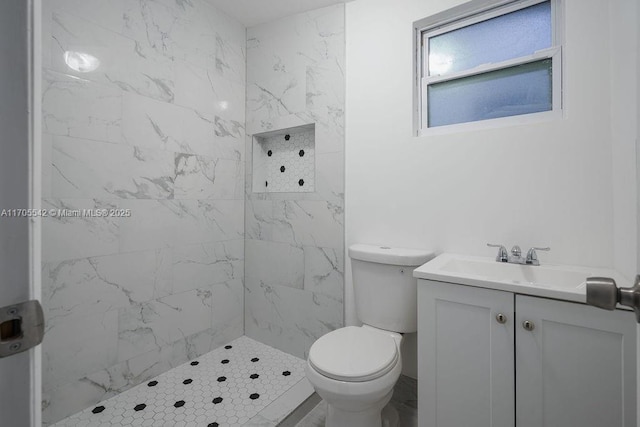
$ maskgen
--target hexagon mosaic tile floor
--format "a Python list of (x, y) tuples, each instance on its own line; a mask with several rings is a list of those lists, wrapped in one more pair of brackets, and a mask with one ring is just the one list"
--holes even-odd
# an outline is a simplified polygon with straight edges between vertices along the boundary
[(86, 427), (139, 426), (185, 427), (198, 426), (206, 427), (245, 426), (251, 425), (250, 420), (266, 407), (303, 378), (305, 361), (245, 337), (240, 337), (229, 344), (173, 369), (151, 380), (56, 423), (55, 427), (81, 426)]

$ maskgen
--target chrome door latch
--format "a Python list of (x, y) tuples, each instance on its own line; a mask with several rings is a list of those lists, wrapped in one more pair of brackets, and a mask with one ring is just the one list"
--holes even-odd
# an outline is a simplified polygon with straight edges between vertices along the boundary
[(587, 304), (608, 310), (615, 310), (617, 303), (632, 308), (635, 312), (637, 322), (640, 323), (640, 275), (637, 275), (635, 281), (634, 286), (629, 288), (618, 288), (614, 279), (602, 277), (589, 277), (586, 282), (587, 286)]
[(43, 311), (39, 301), (35, 300), (25, 302), (0, 308), (0, 358), (11, 356), (18, 353), (26, 351), (36, 346), (42, 342), (44, 331), (44, 320)]

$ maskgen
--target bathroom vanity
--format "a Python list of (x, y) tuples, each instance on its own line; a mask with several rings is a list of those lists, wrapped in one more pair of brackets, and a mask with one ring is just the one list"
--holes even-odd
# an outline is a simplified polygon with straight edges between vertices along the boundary
[(592, 276), (617, 276), (614, 271), (563, 266), (534, 266), (497, 263), (491, 258), (444, 254), (413, 271), (418, 281), (418, 326), (419, 424), (425, 427), (506, 427), (579, 426), (584, 427), (637, 426), (637, 338), (635, 316), (627, 310), (604, 311), (585, 304), (585, 278)]

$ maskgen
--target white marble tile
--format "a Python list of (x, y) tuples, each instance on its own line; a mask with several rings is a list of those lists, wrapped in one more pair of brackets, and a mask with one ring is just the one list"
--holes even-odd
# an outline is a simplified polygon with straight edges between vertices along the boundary
[(248, 109), (246, 123), (248, 135), (252, 135), (270, 131), (292, 128), (300, 126), (311, 125), (315, 123), (317, 118), (313, 117), (305, 112), (270, 117), (266, 117), (262, 114), (255, 114)]
[[(246, 119), (247, 137), (246, 208), (246, 233), (248, 238), (275, 242), (284, 243), (304, 250), (304, 289), (286, 287), (263, 280), (271, 273), (262, 274), (261, 260), (255, 261), (248, 242), (246, 259), (245, 330), (248, 335), (296, 355), (305, 356), (315, 339), (342, 325), (344, 211), (344, 57), (345, 49), (344, 26), (344, 5), (337, 5), (285, 18), (247, 29), (247, 114)], [(256, 184), (260, 179), (260, 164), (253, 164), (253, 149), (251, 136), (264, 132), (290, 128), (310, 124), (315, 124), (315, 191), (308, 193), (255, 193)]]
[(204, 156), (184, 154), (175, 154), (175, 198), (180, 199), (243, 199), (242, 185), (236, 185), (242, 182), (244, 178), (240, 160), (216, 159)]
[(231, 119), (226, 119), (221, 116), (216, 116), (214, 120), (216, 142), (221, 148), (226, 147), (233, 147), (236, 151), (242, 154), (238, 157), (243, 157), (242, 143), (245, 135), (244, 122)]
[(259, 200), (247, 198), (245, 202), (245, 214), (246, 218), (245, 223), (245, 231), (247, 239), (264, 240), (271, 240), (273, 232), (273, 227), (275, 223), (275, 219), (273, 209), (273, 202), (270, 200)]
[(306, 105), (308, 109), (323, 111), (330, 111), (330, 109), (343, 108), (345, 103), (344, 71), (334, 59), (330, 59), (306, 66)]
[(304, 275), (304, 254), (301, 248), (287, 244), (257, 240), (246, 240), (246, 265), (251, 266), (246, 271), (246, 277), (258, 280), (266, 286), (283, 286), (297, 288), (301, 289), (303, 287)]
[(227, 326), (218, 326), (214, 329), (210, 330), (211, 335), (212, 339), (212, 347), (217, 347), (229, 342), (231, 340), (235, 339), (244, 335), (244, 321), (240, 322), (234, 322)]
[(301, 38), (305, 40), (307, 49), (306, 52), (309, 58), (314, 61), (330, 60), (335, 61), (344, 69), (345, 35), (344, 4), (336, 4), (336, 5), (318, 9), (297, 15), (294, 21), (296, 29), (300, 35)]
[(316, 195), (318, 199), (324, 200), (337, 205), (344, 205), (345, 183), (345, 173), (344, 152), (334, 152), (332, 153), (316, 153)]
[(243, 200), (220, 200), (216, 201), (194, 200), (122, 200), (118, 205), (124, 209), (131, 209), (132, 216), (121, 221), (119, 225), (120, 229), (118, 238), (120, 251), (125, 252), (199, 243), (240, 239), (244, 238), (243, 227)]
[(246, 56), (244, 40), (240, 42), (235, 42), (225, 34), (219, 32), (216, 35), (215, 67), (220, 75), (230, 80), (244, 84), (246, 77)]
[(130, 302), (127, 294), (120, 285), (111, 283), (101, 276), (96, 269), (96, 265), (89, 258), (58, 262), (57, 263), (45, 264), (43, 268), (42, 281), (42, 302), (46, 318), (61, 318), (82, 315), (87, 316), (93, 314), (104, 313), (108, 311), (127, 306)]
[(119, 90), (84, 79), (44, 69), (43, 76), (43, 97), (42, 101), (43, 115), (43, 131), (50, 134), (113, 142), (121, 142), (122, 138), (121, 124), (122, 116), (122, 98)]
[(343, 295), (344, 273), (344, 256), (342, 248), (336, 249), (321, 248), (309, 246), (304, 246), (304, 262), (305, 266), (304, 289), (313, 292), (327, 295), (339, 301), (342, 301)]
[(342, 246), (344, 229), (343, 210), (343, 206), (324, 201), (286, 201), (275, 204), (274, 214), (278, 220), (273, 233), (273, 240), (280, 242), (287, 242), (291, 244), (333, 248), (338, 248)]
[(112, 254), (118, 252), (118, 238), (120, 231), (118, 218), (112, 217), (87, 217), (61, 216), (59, 212), (72, 212), (84, 209), (114, 209), (120, 207), (113, 202), (90, 199), (43, 199), (41, 208), (51, 211), (56, 212), (56, 216), (48, 216), (42, 220), (42, 262), (56, 262), (87, 257)]
[(180, 292), (225, 282), (232, 279), (242, 279), (244, 263), (244, 243), (241, 239), (222, 242), (204, 243), (196, 245), (178, 246), (173, 249), (173, 275), (175, 279), (174, 292)]
[(290, 414), (301, 404), (314, 393), (313, 385), (305, 378), (303, 378), (297, 383), (284, 393), (270, 405), (260, 412), (260, 415), (266, 419), (276, 422), (276, 425)]
[(247, 336), (269, 343), (277, 348), (299, 357), (306, 358), (308, 350), (314, 341), (323, 335), (342, 326), (342, 302), (328, 296), (288, 287), (267, 285), (263, 281), (247, 276), (246, 281), (245, 304), (245, 329)]
[(218, 8), (209, 0), (204, 0), (210, 4), (213, 4), (211, 18), (212, 25), (216, 32), (224, 36), (228, 40), (236, 45), (245, 46), (247, 37), (247, 29), (239, 22), (234, 18), (228, 15)]
[(128, 308), (120, 309), (119, 316), (118, 347), (118, 361), (123, 361), (152, 350), (166, 346), (188, 336), (209, 328), (211, 321), (211, 289), (207, 288), (194, 290), (172, 295), (158, 300), (144, 303), (134, 303)]
[[(247, 87), (247, 111), (253, 121), (267, 121), (279, 116), (287, 115), (302, 111), (306, 108), (306, 89), (305, 84), (306, 62), (302, 59), (295, 57), (289, 59), (283, 58), (275, 54), (261, 53), (249, 57), (248, 64), (249, 69), (257, 68), (259, 63), (268, 75), (259, 80), (249, 80)], [(286, 72), (288, 68), (295, 70), (294, 74)]]
[(46, 317), (60, 317), (96, 314), (127, 306), (133, 302), (144, 302), (170, 295), (172, 284), (170, 250), (159, 250), (139, 252), (73, 260), (56, 263), (44, 264), (43, 271), (42, 299)]
[[(133, 40), (65, 12), (54, 12), (52, 23), (52, 36), (55, 41), (52, 46), (52, 66), (55, 70), (102, 83), (118, 88), (172, 103), (174, 97), (174, 70), (172, 60), (149, 49), (145, 50), (143, 46)], [(89, 54), (98, 59), (99, 65), (93, 72), (80, 72), (71, 68), (65, 61), (65, 52), (78, 52)]]
[(113, 395), (105, 391), (100, 385), (85, 379), (78, 379), (80, 380), (70, 381), (50, 390), (43, 390), (42, 395), (42, 416), (43, 426), (48, 426), (70, 415), (80, 411), (100, 401)]
[(41, 142), (41, 198), (52, 198), (52, 161), (53, 139), (52, 135), (43, 132)]
[(169, 152), (102, 142), (57, 136), (53, 137), (52, 176), (52, 195), (58, 198), (116, 198), (161, 199), (173, 198), (174, 190), (174, 155)]
[(123, 22), (123, 34), (135, 41), (137, 45), (141, 46), (141, 50), (145, 52), (152, 51), (158, 54), (173, 58), (174, 52), (173, 29), (177, 26), (178, 16), (170, 9), (154, 1), (139, 0), (128, 0), (124, 5), (122, 14)]
[(242, 330), (244, 326), (244, 285), (242, 279), (234, 279), (223, 283), (212, 286), (212, 329), (215, 330), (219, 329), (224, 330), (235, 325), (235, 326)]
[(225, 119), (234, 121), (240, 124), (244, 123), (245, 107), (244, 99), (245, 95), (245, 87), (244, 82), (237, 82), (221, 76), (217, 71), (208, 69), (183, 61), (176, 61), (176, 92), (175, 103), (202, 112), (214, 114)]
[(78, 379), (90, 373), (117, 364), (118, 328), (118, 313), (116, 309), (107, 312), (84, 316), (63, 316), (51, 317), (47, 318), (46, 332), (43, 344), (43, 388), (49, 390), (57, 383)]
[(42, 3), (43, 9), (43, 13), (48, 12), (45, 16), (49, 15), (55, 11), (63, 11), (75, 15), (107, 29), (117, 32), (122, 32), (123, 28), (123, 11), (126, 5), (130, 0), (44, 0)]
[(217, 158), (234, 159), (239, 159), (243, 150), (226, 144), (219, 144), (216, 140), (217, 125), (213, 114), (202, 113), (191, 109), (133, 94), (125, 93), (123, 97), (123, 112), (122, 129), (124, 141), (129, 145), (166, 150), (179, 153), (198, 154)]
[(344, 140), (345, 136), (344, 127), (344, 106), (337, 107), (329, 107), (323, 110), (312, 110), (310, 109), (298, 114), (299, 120), (307, 122), (312, 122), (316, 124), (316, 149), (318, 153), (323, 153), (340, 152), (344, 151)]
[(304, 417), (300, 422), (296, 424), (296, 427), (324, 427), (326, 419), (327, 405), (325, 401), (323, 400)]

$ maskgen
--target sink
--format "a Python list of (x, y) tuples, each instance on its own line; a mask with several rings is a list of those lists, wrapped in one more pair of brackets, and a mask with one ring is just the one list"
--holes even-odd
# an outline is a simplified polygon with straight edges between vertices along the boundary
[(554, 265), (550, 264), (537, 266), (513, 264), (496, 262), (494, 257), (479, 257), (445, 253), (414, 270), (414, 277), (422, 279), (495, 289), (524, 294), (581, 302), (586, 302), (586, 278), (594, 276), (612, 277), (621, 284), (626, 282), (617, 272), (612, 270), (566, 265)]

